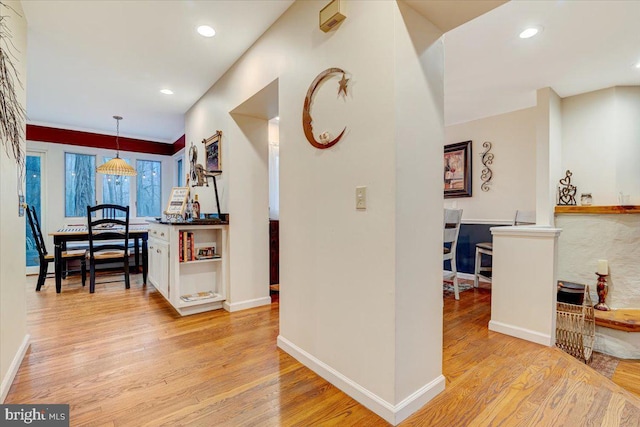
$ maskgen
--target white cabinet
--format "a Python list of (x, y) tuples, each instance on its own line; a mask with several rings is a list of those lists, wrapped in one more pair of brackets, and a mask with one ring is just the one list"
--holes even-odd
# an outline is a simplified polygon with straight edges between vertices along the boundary
[[(186, 223), (171, 224), (149, 223), (149, 266), (148, 279), (182, 316), (220, 308), (226, 299), (228, 284), (228, 224), (203, 225)], [(192, 257), (183, 250), (181, 240), (187, 241), (187, 235), (193, 242), (193, 254), (197, 255), (200, 249), (215, 247), (215, 257), (202, 255), (201, 257), (193, 256), (193, 260), (181, 261), (181, 255), (185, 260)]]
[(148, 243), (148, 281), (167, 299), (169, 299), (169, 257), (170, 253), (169, 246), (169, 242), (150, 237)]

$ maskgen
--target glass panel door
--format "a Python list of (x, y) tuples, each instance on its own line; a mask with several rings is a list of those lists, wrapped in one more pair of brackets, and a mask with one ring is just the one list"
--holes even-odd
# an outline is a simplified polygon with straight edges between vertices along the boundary
[[(41, 225), (43, 236), (46, 236), (45, 226), (46, 222), (42, 216), (42, 177), (44, 157), (42, 153), (38, 153), (28, 152), (26, 159), (25, 196), (26, 203), (30, 206), (34, 207)], [(27, 273), (38, 273), (39, 257), (34, 237), (25, 213), (26, 237), (26, 259)]]

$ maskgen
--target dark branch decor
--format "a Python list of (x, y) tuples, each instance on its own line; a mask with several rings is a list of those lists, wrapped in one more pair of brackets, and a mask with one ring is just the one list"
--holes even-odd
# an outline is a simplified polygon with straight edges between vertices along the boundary
[[(21, 143), (24, 136), (24, 129), (23, 125), (26, 113), (16, 94), (16, 83), (23, 87), (12, 59), (17, 59), (11, 50), (17, 50), (12, 41), (12, 34), (7, 25), (8, 15), (0, 15), (0, 139), (8, 156), (16, 161), (18, 168), (18, 198), (22, 197), (22, 185), (24, 180), (25, 160), (25, 153)], [(10, 9), (16, 13), (14, 9), (0, 1), (0, 6)]]
[(575, 196), (577, 192), (577, 188), (573, 185), (571, 185), (571, 178), (572, 174), (568, 169), (564, 178), (560, 179), (558, 189), (558, 205), (562, 206), (566, 206), (568, 205), (572, 206), (576, 204)]
[(490, 182), (492, 178), (492, 171), (489, 167), (493, 162), (494, 154), (490, 152), (492, 145), (489, 141), (483, 142), (483, 148), (487, 149), (481, 154), (481, 161), (484, 167), (481, 172), (481, 181), (482, 179), (481, 189), (486, 192), (490, 190)]

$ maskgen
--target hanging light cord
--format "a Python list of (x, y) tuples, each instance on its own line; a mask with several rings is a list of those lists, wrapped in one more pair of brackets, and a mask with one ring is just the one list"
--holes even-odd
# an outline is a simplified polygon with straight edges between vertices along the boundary
[(119, 121), (123, 119), (122, 118), (121, 116), (113, 116), (114, 119), (116, 119), (117, 125), (117, 132), (116, 139), (117, 151), (116, 158), (119, 158)]

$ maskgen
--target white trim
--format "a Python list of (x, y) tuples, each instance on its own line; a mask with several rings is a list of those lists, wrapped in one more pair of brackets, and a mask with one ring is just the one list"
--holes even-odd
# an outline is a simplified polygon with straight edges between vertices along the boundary
[(497, 332), (539, 344), (547, 346), (551, 346), (555, 345), (555, 337), (531, 330), (507, 324), (497, 321), (491, 320), (489, 323), (489, 330)]
[(320, 376), (381, 417), (393, 425), (399, 424), (445, 389), (445, 379), (442, 374), (419, 389), (396, 405), (390, 403), (380, 397), (295, 345), (279, 334), (277, 340), (278, 347), (299, 361)]
[(492, 227), (490, 230), (493, 235), (506, 236), (527, 237), (554, 238), (560, 235), (562, 229), (545, 226), (535, 226), (521, 226), (499, 227)]
[(30, 344), (30, 334), (26, 334), (18, 350), (7, 371), (7, 372), (0, 385), (0, 403), (4, 403), (7, 396), (10, 388), (16, 375), (28, 348)]
[(271, 297), (263, 297), (255, 299), (232, 303), (225, 301), (223, 305), (224, 309), (229, 312), (233, 312), (252, 308), (271, 304)]
[(474, 224), (481, 225), (492, 225), (501, 226), (499, 225), (512, 226), (513, 224), (513, 219), (509, 220), (487, 219), (462, 219), (461, 222), (463, 224), (476, 225)]

